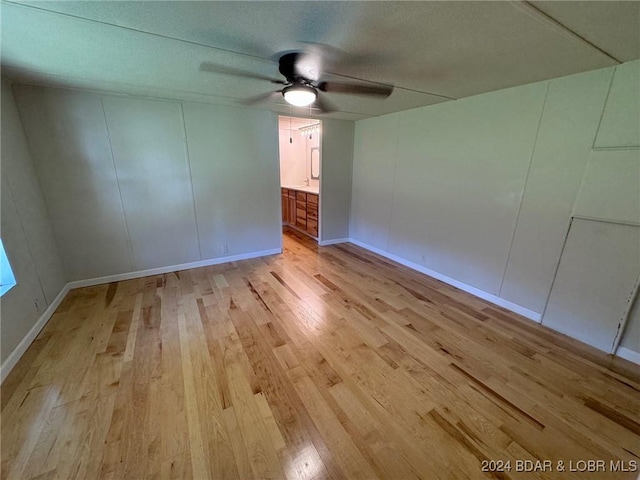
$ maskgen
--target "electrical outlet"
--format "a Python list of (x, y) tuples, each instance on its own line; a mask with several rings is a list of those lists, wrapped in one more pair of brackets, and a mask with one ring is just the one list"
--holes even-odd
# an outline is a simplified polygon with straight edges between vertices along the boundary
[(221, 247), (221, 252), (224, 254), (228, 253), (228, 246), (227, 244), (223, 244)]

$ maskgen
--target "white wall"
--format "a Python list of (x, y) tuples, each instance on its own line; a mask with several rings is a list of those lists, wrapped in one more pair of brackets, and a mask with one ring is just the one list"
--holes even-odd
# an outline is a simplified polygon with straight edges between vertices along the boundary
[(48, 213), (44, 203), (10, 85), (3, 79), (1, 94), (1, 168), (2, 173), (1, 200), (1, 236), (17, 281), (16, 285), (3, 296), (0, 302), (1, 316), (1, 360), (4, 368), (7, 359), (38, 321), (47, 308), (55, 299), (67, 282), (51, 227)]
[[(350, 236), (358, 241), (429, 269), (528, 310), (534, 316), (543, 312), (577, 199), (591, 188), (588, 178), (581, 192), (585, 170), (594, 155), (603, 155), (622, 168), (622, 172), (614, 173), (606, 168), (596, 168), (596, 176), (608, 178), (595, 184), (596, 198), (604, 192), (601, 185), (621, 180), (627, 187), (606, 201), (594, 200), (599, 210), (590, 209), (590, 214), (613, 218), (634, 201), (634, 193), (640, 186), (633, 164), (638, 162), (638, 98), (640, 61), (620, 66), (523, 86), (381, 117), (356, 122)], [(579, 211), (585, 214), (582, 200)]]
[(640, 226), (607, 222), (576, 217), (572, 222), (562, 254), (547, 306), (542, 321), (544, 325), (573, 337), (608, 353), (612, 353), (619, 330), (619, 326), (628, 307), (640, 270)]
[(307, 177), (307, 171), (305, 159), (306, 157), (306, 139), (300, 135), (296, 127), (283, 129), (281, 125), (279, 129), (279, 145), (281, 181), (281, 185), (290, 186), (298, 186), (304, 184)]
[(319, 188), (320, 184), (320, 179), (311, 179), (311, 152), (313, 148), (318, 148), (320, 152), (320, 169), (322, 169), (322, 157), (321, 159), (322, 152), (320, 148), (322, 132), (316, 132), (312, 134), (310, 139), (308, 135), (304, 135), (303, 137), (305, 141), (305, 166), (306, 176), (309, 180), (309, 185), (315, 187)]
[(640, 147), (640, 91), (638, 87), (640, 83), (640, 64), (637, 60), (616, 67), (606, 105), (594, 144), (594, 148)]
[(637, 297), (635, 300), (629, 315), (629, 319), (622, 337), (621, 346), (639, 354), (640, 352), (640, 297)]
[(61, 252), (70, 280), (79, 280), (221, 257), (280, 249), (280, 218), (276, 115), (270, 112), (167, 101), (159, 101), (96, 93), (15, 85), (16, 98)]
[(341, 120), (325, 119), (322, 122), (321, 147), (321, 190), (320, 194), (321, 242), (349, 238), (349, 231), (353, 156), (354, 148), (354, 122)]
[(611, 79), (612, 68), (558, 79), (548, 82), (548, 91), (526, 182), (522, 184), (524, 192), (510, 254), (500, 295), (509, 301), (541, 313), (544, 309), (569, 223), (572, 211), (580, 186), (584, 170), (587, 164)]
[(124, 272), (133, 270), (133, 260), (128, 237), (118, 180), (111, 152), (101, 95), (91, 93), (14, 85), (14, 92), (46, 203), (51, 216), (54, 231), (69, 280), (85, 279)]
[(314, 133), (309, 139), (309, 135), (302, 135), (299, 128), (320, 122), (320, 120), (315, 119), (279, 116), (279, 136), (280, 170), (281, 185), (286, 186), (302, 186), (309, 179), (309, 186), (319, 187), (319, 180), (311, 178), (311, 149), (320, 146), (320, 133)]
[[(277, 116), (269, 112), (199, 104), (185, 104), (184, 108), (201, 249), (203, 259), (280, 248), (281, 236), (281, 216), (277, 141)], [(221, 253), (224, 245), (228, 245), (228, 253)]]

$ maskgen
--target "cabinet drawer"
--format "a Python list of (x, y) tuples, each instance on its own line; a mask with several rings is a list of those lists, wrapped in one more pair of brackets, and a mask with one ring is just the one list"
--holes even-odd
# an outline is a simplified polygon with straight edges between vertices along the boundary
[(315, 237), (319, 236), (318, 235), (318, 224), (317, 220), (308, 219), (307, 221), (307, 225), (306, 229), (308, 233)]
[(306, 219), (302, 219), (298, 217), (296, 220), (296, 224), (295, 225), (299, 228), (306, 230)]
[(311, 209), (307, 209), (307, 218), (312, 218), (316, 220), (318, 219), (318, 214), (317, 210)]
[(307, 213), (310, 214), (317, 216), (318, 212), (318, 206), (316, 203), (315, 205), (313, 204), (307, 203)]
[(281, 188), (282, 196), (288, 196), (289, 193), (289, 189), (285, 188)]
[(307, 194), (304, 192), (297, 191), (296, 194), (296, 199), (299, 201), (306, 202), (307, 200)]
[(316, 194), (307, 194), (307, 202), (311, 204), (314, 204), (317, 208), (318, 202), (318, 195)]
[(296, 208), (302, 210), (306, 211), (307, 209), (306, 203), (302, 201), (298, 200), (296, 202)]

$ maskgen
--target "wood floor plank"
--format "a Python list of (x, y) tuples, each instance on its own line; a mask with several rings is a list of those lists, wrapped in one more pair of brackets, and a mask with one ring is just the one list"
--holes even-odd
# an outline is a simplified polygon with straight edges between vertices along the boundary
[[(2, 385), (0, 479), (246, 479), (263, 478), (312, 479), (381, 478), (400, 479), (503, 478), (524, 479), (637, 478), (640, 461), (640, 370), (637, 365), (610, 356), (464, 292), (348, 243), (324, 248), (296, 232), (287, 231), (282, 254), (72, 290)], [(516, 471), (516, 461), (532, 462), (605, 460), (607, 471)], [(482, 464), (492, 460), (511, 461), (512, 470), (482, 472)], [(611, 462), (626, 469), (614, 471)]]

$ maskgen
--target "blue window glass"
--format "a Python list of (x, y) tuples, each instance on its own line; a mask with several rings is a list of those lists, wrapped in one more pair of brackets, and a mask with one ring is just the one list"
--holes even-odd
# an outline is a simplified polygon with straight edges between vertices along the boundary
[(0, 240), (0, 296), (4, 295), (8, 291), (14, 286), (16, 285), (16, 281), (7, 256), (3, 245), (1, 239)]

